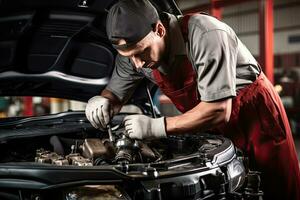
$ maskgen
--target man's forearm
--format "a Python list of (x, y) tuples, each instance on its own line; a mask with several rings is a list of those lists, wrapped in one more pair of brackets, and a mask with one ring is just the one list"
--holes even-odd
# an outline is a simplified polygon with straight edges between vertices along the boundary
[(101, 96), (105, 97), (105, 98), (109, 99), (110, 102), (113, 108), (114, 115), (118, 113), (122, 107), (123, 105), (122, 103), (117, 96), (112, 93), (111, 91), (105, 89), (101, 92)]
[(227, 122), (229, 121), (231, 110), (231, 99), (227, 99), (222, 101), (210, 103), (202, 102), (192, 109), (184, 114), (173, 117), (166, 117), (166, 130), (167, 134), (177, 134), (190, 133), (202, 130), (203, 131)]

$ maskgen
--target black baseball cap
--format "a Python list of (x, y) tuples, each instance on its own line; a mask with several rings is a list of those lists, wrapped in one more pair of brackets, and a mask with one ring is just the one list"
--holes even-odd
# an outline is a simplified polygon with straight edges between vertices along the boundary
[[(135, 44), (145, 37), (153, 29), (153, 25), (159, 20), (159, 16), (157, 11), (153, 5), (147, 0), (121, 0), (111, 7), (108, 14), (106, 24), (106, 29), (108, 37), (112, 44), (116, 49), (122, 49), (127, 48)], [(123, 38), (127, 43), (122, 45), (117, 45), (117, 41)]]

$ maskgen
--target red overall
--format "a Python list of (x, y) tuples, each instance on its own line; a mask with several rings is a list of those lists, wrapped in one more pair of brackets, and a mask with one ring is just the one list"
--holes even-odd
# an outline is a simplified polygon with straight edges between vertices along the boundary
[[(250, 169), (261, 172), (261, 179), (262, 189), (264, 193), (264, 200), (300, 200), (300, 174), (297, 156), (288, 120), (284, 108), (278, 95), (269, 81), (262, 72), (255, 82), (247, 86), (239, 91), (237, 96), (232, 99), (232, 111), (230, 121), (214, 130), (217, 134), (222, 134), (226, 137), (231, 139), (236, 146), (242, 150), (249, 159)], [(187, 58), (185, 58), (181, 65), (177, 65), (173, 73), (166, 76), (162, 74), (157, 70), (153, 70), (153, 75), (156, 80), (158, 85), (165, 95), (167, 95), (181, 112), (185, 112), (196, 106), (200, 102), (197, 99), (197, 85), (196, 74)], [(182, 23), (182, 32), (185, 37), (187, 34), (187, 23), (190, 16), (184, 16)]]

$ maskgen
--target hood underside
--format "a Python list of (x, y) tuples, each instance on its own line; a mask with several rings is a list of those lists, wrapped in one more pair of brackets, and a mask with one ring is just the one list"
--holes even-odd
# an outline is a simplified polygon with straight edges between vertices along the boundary
[[(14, 95), (47, 96), (64, 98), (85, 101), (91, 97), (101, 92), (108, 83), (114, 64), (114, 60), (116, 53), (107, 39), (105, 25), (107, 11), (117, 0), (66, 0), (62, 1), (54, 0), (30, 0), (26, 1), (18, 0), (1, 0), (0, 5), (0, 89), (1, 96)], [(176, 14), (181, 14), (173, 0), (155, 1), (151, 1), (159, 11), (165, 11)]]

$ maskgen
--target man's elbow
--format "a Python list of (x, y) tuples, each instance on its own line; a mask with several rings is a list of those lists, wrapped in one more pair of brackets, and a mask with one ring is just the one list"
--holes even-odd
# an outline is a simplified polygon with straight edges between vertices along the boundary
[(220, 105), (220, 110), (219, 108), (220, 114), (220, 123), (225, 123), (225, 124), (229, 122), (230, 120), (231, 112), (232, 100), (230, 99), (226, 99), (228, 100), (224, 100)]

